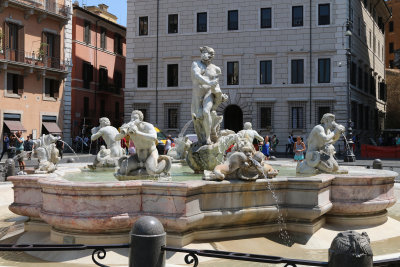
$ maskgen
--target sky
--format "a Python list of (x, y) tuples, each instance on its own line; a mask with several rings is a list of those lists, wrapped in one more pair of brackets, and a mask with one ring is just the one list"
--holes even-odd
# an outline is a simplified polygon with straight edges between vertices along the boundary
[(125, 0), (79, 0), (79, 3), (81, 7), (84, 3), (86, 6), (96, 6), (99, 4), (105, 4), (109, 6), (108, 11), (118, 17), (117, 23), (126, 26), (127, 8), (127, 1)]

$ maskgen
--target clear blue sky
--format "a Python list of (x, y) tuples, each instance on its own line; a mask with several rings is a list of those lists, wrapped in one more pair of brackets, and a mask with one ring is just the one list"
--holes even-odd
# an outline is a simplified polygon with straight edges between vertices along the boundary
[(127, 8), (127, 1), (125, 0), (79, 0), (79, 3), (81, 7), (83, 3), (84, 4), (88, 6), (96, 6), (101, 3), (105, 4), (109, 6), (108, 11), (118, 17), (118, 24), (120, 24), (124, 26), (126, 26)]

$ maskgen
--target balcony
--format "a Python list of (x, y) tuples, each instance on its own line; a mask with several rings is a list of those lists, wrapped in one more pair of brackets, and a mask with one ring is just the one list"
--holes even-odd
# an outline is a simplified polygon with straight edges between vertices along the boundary
[(64, 61), (59, 58), (46, 56), (42, 56), (33, 52), (31, 53), (22, 50), (10, 49), (8, 48), (4, 51), (0, 51), (0, 62), (10, 64), (18, 65), (22, 67), (32, 67), (40, 69), (47, 69), (52, 71), (59, 72), (68, 73), (67, 66), (69, 62)]
[(40, 17), (43, 17), (44, 14), (47, 14), (62, 18), (63, 19), (68, 19), (69, 11), (70, 7), (65, 5), (65, 0), (0, 0), (0, 12), (4, 10), (4, 8), (11, 6), (11, 5), (25, 10), (25, 16), (29, 16), (35, 13), (42, 13)]

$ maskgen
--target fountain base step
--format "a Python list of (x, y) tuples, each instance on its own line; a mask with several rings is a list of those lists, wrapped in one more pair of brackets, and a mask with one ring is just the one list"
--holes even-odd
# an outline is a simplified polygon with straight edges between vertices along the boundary
[(50, 234), (50, 240), (55, 243), (62, 244), (82, 244), (93, 245), (110, 244), (114, 244), (129, 243), (129, 232), (114, 233), (94, 234), (76, 233), (66, 232), (52, 228), (51, 227)]
[(327, 223), (336, 225), (341, 226), (368, 226), (381, 225), (385, 223), (388, 219), (388, 215), (386, 210), (377, 214), (360, 216), (342, 215), (344, 216), (338, 215), (333, 215), (327, 214), (326, 217)]

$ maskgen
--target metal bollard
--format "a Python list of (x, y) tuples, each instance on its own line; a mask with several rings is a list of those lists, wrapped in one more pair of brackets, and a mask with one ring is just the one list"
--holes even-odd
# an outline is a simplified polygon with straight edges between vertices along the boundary
[(161, 247), (166, 245), (166, 234), (163, 226), (159, 220), (153, 217), (149, 216), (145, 216), (138, 219), (133, 226), (131, 232), (131, 237), (129, 255), (129, 267), (164, 267), (166, 260), (165, 252), (161, 250)]
[(374, 160), (372, 165), (373, 169), (383, 169), (383, 165), (381, 160), (380, 159), (376, 159)]
[(7, 177), (11, 176), (15, 176), (15, 162), (14, 160), (10, 158), (11, 159), (7, 159), (5, 163), (5, 178), (7, 181)]
[(342, 267), (346, 266), (357, 267), (373, 267), (373, 255), (368, 235), (365, 231), (361, 234), (354, 231), (347, 231), (338, 234), (334, 239), (331, 244), (329, 251), (329, 258), (328, 267)]

